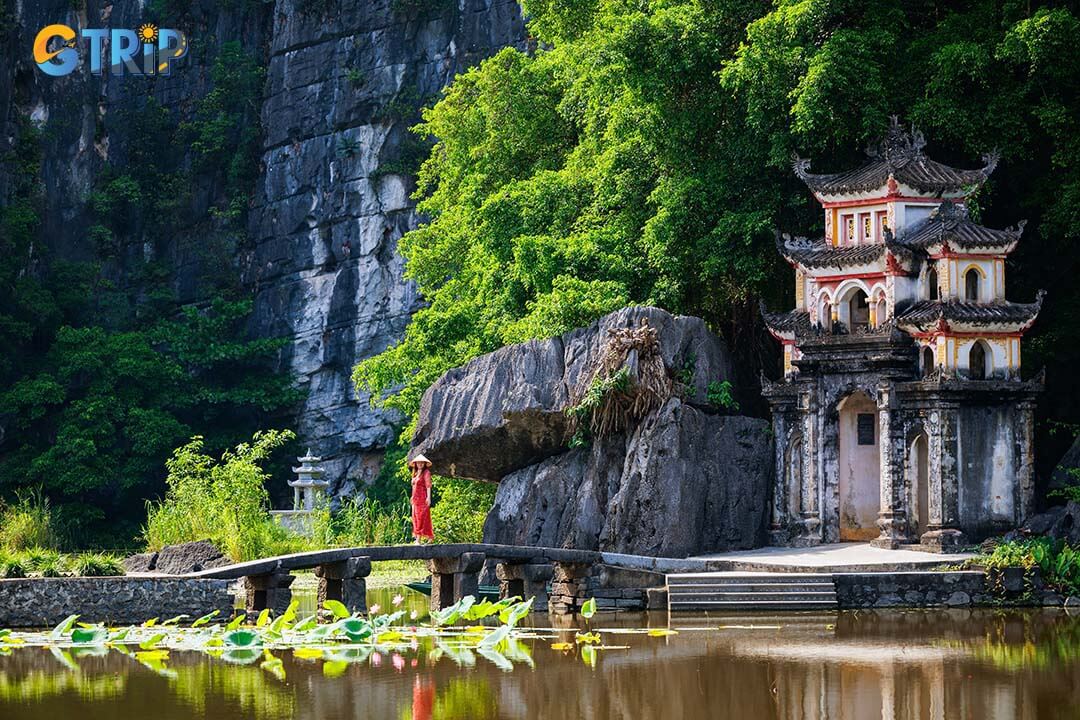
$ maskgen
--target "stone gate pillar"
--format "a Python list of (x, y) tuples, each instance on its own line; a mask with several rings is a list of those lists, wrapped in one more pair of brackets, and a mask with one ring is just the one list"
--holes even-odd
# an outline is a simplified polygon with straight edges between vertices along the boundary
[(920, 542), (930, 550), (943, 551), (963, 545), (965, 539), (959, 528), (959, 516), (958, 413), (956, 407), (942, 403), (932, 409), (928, 418), (929, 464), (929, 490), (928, 529), (921, 537)]
[(822, 477), (816, 451), (819, 441), (819, 406), (815, 390), (800, 392), (798, 404), (803, 426), (803, 462), (799, 504), (803, 534), (794, 544), (804, 546), (820, 544), (822, 540), (822, 531), (821, 508), (819, 500), (819, 479)]
[(906, 510), (908, 493), (905, 484), (905, 440), (902, 421), (900, 422), (897, 397), (891, 384), (884, 384), (878, 388), (877, 399), (879, 426), (878, 430), (880, 499), (880, 505), (877, 522), (881, 535), (870, 542), (872, 546), (893, 549), (909, 542)]

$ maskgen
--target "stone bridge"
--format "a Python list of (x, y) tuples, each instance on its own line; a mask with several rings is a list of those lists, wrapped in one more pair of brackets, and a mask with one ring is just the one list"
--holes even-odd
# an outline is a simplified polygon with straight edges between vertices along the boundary
[(258, 612), (267, 607), (282, 611), (291, 600), (292, 570), (314, 569), (318, 581), (318, 601), (337, 600), (354, 612), (366, 612), (366, 580), (374, 563), (382, 561), (425, 560), (432, 577), (431, 607), (434, 612), (448, 606), (465, 596), (477, 594), (479, 573), (488, 559), (495, 562), (501, 597), (536, 597), (536, 606), (558, 614), (576, 613), (586, 599), (586, 581), (593, 567), (599, 565), (655, 573), (700, 572), (718, 569), (715, 562), (705, 560), (661, 558), (572, 549), (489, 544), (430, 544), (339, 548), (292, 554), (244, 562), (182, 575), (186, 578), (243, 580), (247, 591), (247, 611)]

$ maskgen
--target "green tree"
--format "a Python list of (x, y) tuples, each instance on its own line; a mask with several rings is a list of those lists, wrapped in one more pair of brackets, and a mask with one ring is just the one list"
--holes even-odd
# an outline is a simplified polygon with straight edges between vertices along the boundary
[[(442, 372), (503, 344), (562, 332), (628, 302), (656, 304), (673, 311), (700, 315), (729, 338), (745, 379), (775, 367), (776, 349), (762, 331), (755, 299), (783, 308), (792, 304), (790, 269), (777, 260), (772, 230), (822, 232), (821, 211), (790, 170), (792, 152), (813, 156), (818, 172), (843, 169), (861, 161), (860, 149), (886, 129), (888, 115), (899, 114), (925, 131), (934, 157), (968, 167), (987, 149), (1001, 148), (1003, 163), (974, 202), (986, 223), (1003, 227), (1027, 216), (1028, 230), (1009, 266), (1010, 297), (1028, 301), (1040, 285), (1053, 291), (1026, 348), (1025, 366), (1047, 365), (1053, 393), (1041, 407), (1043, 417), (1074, 423), (1080, 414), (1079, 345), (1075, 337), (1080, 291), (1069, 275), (1076, 264), (1080, 189), (1078, 21), (1074, 3), (817, 0), (666, 0), (653, 2), (525, 0), (536, 51), (505, 50), (458, 77), (414, 130), (436, 142), (419, 174), (417, 196), (428, 221), (400, 241), (407, 269), (429, 304), (415, 315), (402, 342), (357, 366), (353, 379), (381, 403), (415, 414), (422, 393)], [(1042, 436), (1051, 463), (1060, 449)]]

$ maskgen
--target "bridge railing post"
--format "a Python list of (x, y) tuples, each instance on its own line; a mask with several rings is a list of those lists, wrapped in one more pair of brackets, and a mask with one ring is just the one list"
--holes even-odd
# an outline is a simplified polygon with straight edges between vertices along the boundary
[(291, 584), (295, 578), (287, 571), (280, 570), (262, 575), (249, 576), (244, 578), (244, 584), (246, 597), (245, 608), (248, 613), (258, 613), (267, 608), (278, 614), (284, 613), (292, 600)]
[(352, 613), (367, 613), (366, 592), (366, 578), (371, 573), (371, 561), (369, 557), (356, 557), (337, 562), (316, 566), (315, 573), (318, 579), (317, 596), (318, 605), (321, 609), (326, 600), (335, 600), (341, 602)]
[(466, 552), (457, 557), (430, 558), (427, 563), (432, 582), (431, 603), (432, 613), (451, 605), (467, 595), (477, 596), (478, 592), (478, 577), (485, 560), (485, 554), (478, 552)]
[(534, 609), (541, 612), (547, 610), (549, 601), (548, 590), (548, 583), (553, 578), (554, 569), (552, 564), (504, 561), (497, 564), (496, 569), (496, 577), (500, 582), (500, 598), (504, 598), (518, 596), (524, 599), (534, 598)]
[(591, 565), (587, 563), (577, 563), (555, 562), (554, 567), (553, 578), (548, 606), (551, 614), (573, 614), (579, 612), (587, 597), (588, 578), (591, 570)]

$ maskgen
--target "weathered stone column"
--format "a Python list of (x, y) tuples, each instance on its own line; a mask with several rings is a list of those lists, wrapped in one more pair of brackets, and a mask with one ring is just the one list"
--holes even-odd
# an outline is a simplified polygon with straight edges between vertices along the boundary
[(898, 404), (893, 386), (884, 383), (878, 390), (877, 400), (879, 423), (878, 441), (879, 445), (879, 464), (880, 504), (877, 522), (881, 534), (870, 543), (876, 547), (893, 549), (909, 542), (907, 531), (905, 478), (904, 473), (904, 442), (903, 427), (898, 417)]
[(920, 543), (930, 550), (942, 551), (964, 544), (964, 535), (959, 529), (959, 516), (958, 493), (959, 489), (958, 444), (958, 414), (955, 408), (941, 403), (930, 412), (928, 433), (930, 457), (929, 468), (929, 507), (928, 530), (921, 536)]
[(428, 568), (431, 573), (432, 588), (431, 599), (431, 611), (438, 611), (453, 604), (465, 596), (478, 594), (478, 575), (485, 561), (485, 553), (473, 552), (466, 552), (457, 557), (443, 558), (434, 558), (428, 561)]
[(822, 542), (821, 530), (822, 526), (819, 498), (819, 480), (821, 473), (815, 450), (818, 446), (819, 437), (818, 428), (818, 404), (815, 389), (800, 393), (798, 402), (803, 424), (803, 461), (799, 503), (801, 521), (804, 529), (802, 537), (796, 539), (793, 545), (803, 546), (816, 545)]
[(1017, 527), (1021, 526), (1031, 514), (1034, 507), (1035, 486), (1034, 465), (1034, 415), (1035, 403), (1031, 401), (1024, 401), (1017, 404), (1017, 411), (1019, 419), (1017, 430), (1017, 445), (1019, 455), (1016, 470), (1017, 476), (1016, 480), (1017, 496), (1015, 523)]
[(548, 589), (548, 582), (553, 578), (554, 568), (551, 564), (521, 563), (500, 562), (496, 567), (496, 576), (500, 583), (500, 598), (504, 598), (518, 596), (524, 599), (534, 598), (533, 607), (539, 611), (546, 610), (549, 602)]
[(786, 537), (785, 527), (788, 522), (790, 503), (788, 480), (790, 474), (788, 466), (787, 452), (790, 441), (787, 436), (787, 417), (774, 406), (772, 416), (773, 435), (776, 443), (775, 450), (773, 502), (770, 531), (773, 544), (780, 544)]
[(274, 573), (245, 577), (244, 582), (246, 599), (245, 608), (248, 613), (258, 613), (267, 608), (278, 614), (284, 613), (292, 600), (291, 585), (294, 578), (288, 571), (280, 571)]
[(371, 562), (369, 557), (358, 557), (339, 562), (317, 566), (314, 573), (318, 579), (317, 598), (320, 609), (325, 601), (332, 600), (342, 602), (349, 611), (355, 613), (367, 613), (366, 594), (366, 577), (371, 573)]
[(587, 599), (587, 590), (588, 578), (591, 568), (590, 564), (574, 563), (557, 563), (554, 566), (552, 589), (548, 604), (549, 612), (553, 614), (576, 614)]

